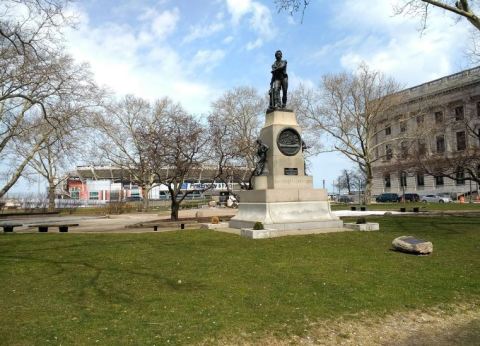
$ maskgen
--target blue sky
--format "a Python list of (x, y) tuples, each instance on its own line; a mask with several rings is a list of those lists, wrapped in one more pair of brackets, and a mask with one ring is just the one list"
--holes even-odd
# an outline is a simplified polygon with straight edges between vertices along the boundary
[[(120, 95), (130, 93), (152, 100), (166, 95), (181, 103), (191, 112), (197, 114), (207, 113), (211, 103), (225, 91), (238, 86), (253, 86), (263, 93), (267, 90), (270, 76), (269, 69), (277, 49), (281, 49), (288, 62), (289, 81), (292, 88), (301, 83), (313, 86), (318, 84), (322, 74), (343, 71), (353, 71), (361, 60), (396, 78), (407, 87), (429, 81), (469, 67), (467, 58), (464, 53), (468, 44), (470, 25), (465, 21), (455, 22), (452, 17), (442, 12), (433, 10), (428, 29), (421, 35), (418, 30), (421, 20), (405, 16), (393, 16), (393, 6), (402, 0), (312, 0), (301, 24), (299, 15), (292, 17), (285, 13), (277, 13), (273, 0), (84, 0), (76, 2), (70, 10), (79, 20), (77, 28), (66, 33), (66, 48), (80, 62), (89, 62), (98, 82)], [(328, 189), (343, 168), (348, 168), (351, 164), (339, 154), (321, 154), (311, 161), (316, 186), (320, 187), (324, 178)]]

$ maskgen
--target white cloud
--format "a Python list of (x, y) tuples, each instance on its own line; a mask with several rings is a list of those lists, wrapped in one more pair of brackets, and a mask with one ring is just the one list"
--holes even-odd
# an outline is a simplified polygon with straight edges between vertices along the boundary
[(238, 25), (242, 17), (251, 11), (252, 4), (252, 0), (226, 0), (227, 7), (229, 12), (232, 16), (232, 20), (235, 25)]
[(152, 30), (156, 35), (156, 36), (160, 38), (164, 38), (173, 32), (179, 19), (179, 11), (177, 7), (171, 11), (165, 11), (159, 14), (155, 18), (152, 23)]
[(254, 41), (248, 42), (246, 46), (247, 51), (248, 50), (252, 50), (261, 47), (263, 44), (263, 40), (260, 38), (259, 38)]
[(272, 17), (269, 8), (259, 2), (250, 0), (226, 0), (227, 9), (232, 18), (232, 22), (235, 26), (239, 25), (243, 17), (248, 17), (249, 28), (258, 36), (255, 40), (249, 42), (246, 46), (247, 50), (250, 50), (261, 47), (265, 42), (271, 40), (275, 35), (277, 31), (273, 23)]
[(447, 75), (465, 67), (458, 66), (459, 56), (466, 48), (466, 40), (460, 39), (468, 35), (468, 25), (449, 23), (443, 12), (432, 10), (428, 23), (428, 29), (422, 34), (418, 31), (419, 25), (419, 18), (400, 15), (393, 16), (393, 5), (399, 1), (369, 0), (348, 0), (341, 5), (350, 11), (342, 11), (332, 20), (335, 25), (342, 24), (345, 31), (354, 33), (335, 43), (324, 47), (316, 53), (320, 55), (325, 54), (334, 48), (338, 55), (342, 66), (346, 69), (355, 70), (359, 62), (364, 61), (373, 68), (387, 73), (408, 86), (414, 85)]
[(252, 2), (251, 6), (252, 16), (250, 20), (250, 23), (255, 31), (257, 31), (262, 38), (271, 39), (274, 35), (275, 30), (273, 26), (272, 18), (270, 10), (265, 6), (261, 4), (256, 2)]
[(193, 65), (194, 67), (203, 66), (208, 70), (212, 69), (215, 65), (216, 65), (225, 57), (225, 53), (224, 51), (220, 49), (215, 49), (217, 50), (199, 50), (195, 55), (193, 59)]
[(305, 87), (310, 89), (314, 89), (317, 85), (316, 86), (315, 82), (308, 78), (304, 78), (300, 76), (293, 72), (289, 72), (289, 90), (293, 90), (298, 88), (301, 85)]
[[(181, 57), (165, 38), (175, 30), (176, 24), (179, 19), (179, 13), (177, 9), (160, 12), (152, 11), (144, 14), (142, 27), (136, 27), (126, 24), (119, 25), (108, 22), (100, 26), (93, 25), (89, 20), (87, 14), (80, 13), (83, 19), (77, 30), (67, 32), (67, 47), (73, 56), (79, 61), (88, 61), (98, 83), (107, 86), (115, 92), (121, 94), (131, 93), (151, 100), (167, 96), (181, 103), (190, 111), (195, 113), (206, 112), (210, 106), (208, 100), (219, 93), (216, 89), (201, 81), (189, 67), (189, 61), (184, 61)], [(198, 61), (206, 64), (218, 62), (223, 58), (222, 51), (206, 51), (198, 56)]]
[(184, 43), (188, 43), (198, 39), (208, 37), (224, 29), (224, 24), (219, 22), (220, 23), (212, 23), (211, 25), (205, 26), (199, 25), (190, 27), (190, 31), (189, 33), (183, 40)]
[(231, 43), (234, 39), (234, 37), (230, 35), (230, 36), (225, 37), (222, 42), (225, 44), (227, 44)]

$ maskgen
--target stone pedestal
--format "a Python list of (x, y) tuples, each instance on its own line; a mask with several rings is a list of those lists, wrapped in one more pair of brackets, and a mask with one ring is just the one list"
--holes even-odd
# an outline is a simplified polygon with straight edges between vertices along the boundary
[[(301, 129), (298, 124), (294, 112), (285, 110), (276, 110), (267, 113), (265, 124), (260, 133), (260, 140), (269, 147), (264, 174), (254, 178), (254, 190), (240, 191), (240, 202), (237, 216), (231, 219), (229, 224), (230, 228), (250, 228), (257, 222), (262, 222), (269, 232), (263, 231), (262, 238), (273, 236), (288, 235), (297, 233), (302, 234), (342, 230), (343, 222), (331, 212), (326, 189), (313, 189), (313, 178), (305, 175), (301, 139)], [(248, 231), (241, 234), (249, 234), (256, 231)], [(256, 238), (254, 234), (248, 237)]]

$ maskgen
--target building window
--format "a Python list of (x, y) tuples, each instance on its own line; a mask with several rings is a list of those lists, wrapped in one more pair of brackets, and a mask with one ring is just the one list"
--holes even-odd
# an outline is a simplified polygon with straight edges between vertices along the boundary
[(407, 128), (407, 123), (404, 119), (404, 121), (400, 121), (400, 131), (401, 133), (406, 132)]
[(461, 131), (456, 133), (457, 149), (458, 151), (465, 150), (466, 148), (466, 136), (465, 131)]
[(386, 127), (385, 130), (385, 135), (391, 135), (391, 127), (390, 125)]
[(437, 153), (441, 153), (445, 152), (445, 140), (443, 135), (440, 135), (436, 137), (436, 148)]
[(92, 191), (94, 192), (89, 192), (89, 199), (92, 200), (98, 200), (98, 193), (99, 195), (98, 191)]
[(390, 188), (391, 186), (391, 179), (390, 174), (385, 174), (384, 177), (384, 187), (386, 188)]
[(422, 114), (423, 115), (418, 115), (416, 118), (417, 125), (422, 125), (424, 122), (424, 115)]
[(386, 156), (386, 160), (391, 160), (393, 155), (392, 147), (391, 144), (386, 144), (385, 149)]
[(464, 185), (465, 183), (465, 177), (464, 170), (462, 168), (458, 168), (456, 172), (455, 181), (456, 181), (456, 185)]
[(79, 199), (80, 197), (80, 188), (70, 188), (70, 198), (73, 199)]
[(419, 187), (423, 187), (425, 185), (424, 182), (424, 174), (421, 172), (417, 172), (417, 186)]
[(444, 180), (443, 176), (435, 176), (435, 185), (438, 186), (443, 186), (444, 184)]
[(463, 120), (464, 118), (464, 107), (462, 106), (458, 106), (457, 108), (456, 106), (454, 110), (455, 114), (455, 120), (458, 121)]
[(404, 159), (408, 157), (408, 142), (404, 141), (402, 142), (401, 143), (400, 149), (401, 153), (401, 158)]
[(426, 144), (425, 140), (419, 140), (418, 143), (418, 151), (419, 155), (425, 155), (426, 153)]
[(435, 119), (435, 123), (438, 124), (442, 124), (443, 122), (443, 112), (439, 111), (434, 113)]
[(400, 175), (400, 186), (402, 187), (406, 187), (407, 185), (407, 173), (405, 172), (400, 172), (399, 177)]
[(110, 201), (119, 201), (120, 199), (120, 190), (111, 190), (110, 193)]

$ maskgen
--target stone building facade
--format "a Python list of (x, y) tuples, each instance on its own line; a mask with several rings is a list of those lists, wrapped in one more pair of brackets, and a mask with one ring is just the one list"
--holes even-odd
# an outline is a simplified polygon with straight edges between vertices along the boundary
[[(421, 157), (434, 160), (445, 158), (453, 158), (457, 155), (464, 155), (470, 148), (480, 148), (480, 67), (476, 67), (404, 90), (395, 95), (391, 110), (377, 119), (373, 125), (376, 133), (373, 139), (376, 161), (373, 166), (373, 195), (378, 195), (384, 192), (430, 194), (449, 194), (454, 197), (460, 194), (478, 191), (478, 184), (467, 180), (425, 174), (420, 164), (415, 165), (412, 154), (425, 153)], [(409, 160), (411, 164), (408, 170), (401, 168), (409, 165)]]

